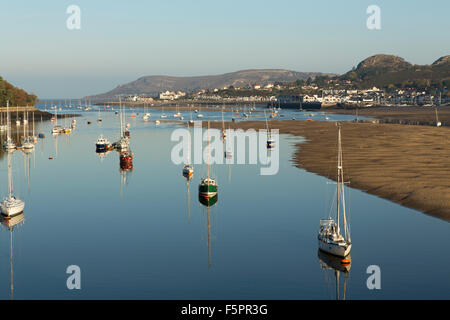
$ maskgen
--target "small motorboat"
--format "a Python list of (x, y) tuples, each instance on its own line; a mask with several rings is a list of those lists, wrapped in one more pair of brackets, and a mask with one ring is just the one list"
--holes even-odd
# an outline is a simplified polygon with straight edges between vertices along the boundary
[(96, 152), (106, 152), (110, 148), (110, 144), (108, 140), (101, 135), (100, 136), (96, 142)]
[(194, 170), (192, 166), (193, 165), (187, 164), (185, 164), (182, 171), (183, 176), (187, 178), (187, 179), (191, 179), (193, 175)]

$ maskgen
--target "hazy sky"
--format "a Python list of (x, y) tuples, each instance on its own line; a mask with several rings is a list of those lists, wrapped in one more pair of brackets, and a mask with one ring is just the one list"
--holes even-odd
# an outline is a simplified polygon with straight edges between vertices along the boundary
[[(412, 63), (429, 64), (441, 56), (450, 54), (450, 0), (421, 1), (411, 0), (343, 0), (339, 1), (263, 0), (229, 0), (225, 1), (207, 0), (110, 1), (96, 0), (49, 1), (1, 0), (0, 5), (1, 46), (0, 51), (0, 75), (14, 84), (36, 94), (42, 98), (74, 98), (103, 92), (142, 76), (158, 74), (183, 76), (217, 74), (252, 68), (281, 68), (299, 71), (346, 72), (364, 58), (379, 53), (397, 54)], [(67, 7), (73, 4), (81, 7), (81, 30), (70, 30), (66, 27)], [(366, 8), (374, 3), (381, 8), (381, 30), (368, 30)]]

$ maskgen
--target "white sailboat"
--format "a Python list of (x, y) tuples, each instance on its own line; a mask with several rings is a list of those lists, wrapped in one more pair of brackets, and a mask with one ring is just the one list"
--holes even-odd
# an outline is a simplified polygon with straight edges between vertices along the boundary
[(26, 153), (31, 152), (34, 150), (35, 146), (34, 144), (31, 136), (27, 136), (26, 130), (27, 124), (26, 126), (24, 122), (24, 133), (22, 147), (22, 151)]
[(146, 107), (146, 103), (144, 101), (144, 111), (143, 120), (145, 121), (149, 121), (151, 115), (148, 111), (147, 113)]
[(3, 118), (4, 120), (3, 112), (0, 112), (0, 131), (6, 131), (7, 129), (7, 125), (2, 122), (4, 122)]
[(18, 106), (16, 106), (16, 126), (20, 126), (21, 122), (19, 119), (18, 108)]
[(128, 151), (129, 147), (129, 143), (128, 139), (125, 135), (125, 133), (123, 129), (123, 122), (124, 122), (123, 118), (124, 118), (122, 106), (121, 102), (121, 98), (119, 96), (119, 110), (120, 130), (120, 134), (119, 141), (116, 142), (116, 148), (119, 152), (123, 152)]
[(98, 109), (98, 117), (97, 122), (102, 122), (101, 113), (101, 106), (99, 106)]
[(25, 202), (13, 196), (13, 192), (12, 171), (12, 166), (11, 153), (8, 153), (8, 197), (4, 198), (0, 205), (1, 209), (1, 213), (7, 217), (11, 217), (16, 215), (22, 212), (25, 206)]
[(16, 146), (14, 142), (11, 137), (11, 125), (10, 120), (9, 105), (9, 101), (7, 101), (7, 139), (3, 144), (3, 149), (9, 153), (9, 152), (13, 152), (16, 150)]
[(55, 109), (55, 125), (52, 129), (52, 134), (55, 135), (60, 134), (62, 131), (63, 130), (61, 126), (58, 125), (57, 109)]
[[(319, 249), (331, 254), (342, 257), (346, 257), (350, 252), (352, 246), (350, 237), (349, 226), (347, 222), (344, 192), (343, 169), (343, 163), (341, 141), (341, 128), (338, 124), (338, 153), (337, 176), (337, 201), (336, 220), (329, 218), (320, 220), (320, 228), (318, 236)], [(341, 235), (340, 222), (340, 218), (341, 212), (343, 218), (344, 236)], [(342, 205), (342, 211), (340, 210)]]
[(222, 125), (221, 134), (222, 140), (225, 140), (226, 138), (225, 124), (224, 121), (224, 108), (222, 105)]
[(436, 107), (435, 109), (436, 121), (436, 125), (437, 127), (441, 127), (442, 123), (439, 121), (438, 116), (438, 112)]
[(204, 117), (202, 113), (199, 111), (201, 111), (201, 107), (199, 105), (199, 110), (196, 110), (196, 113), (198, 113), (197, 116), (197, 118), (203, 118)]
[(275, 146), (275, 140), (272, 138), (271, 133), (269, 129), (268, 122), (266, 114), (266, 111), (264, 111), (266, 124), (267, 138), (267, 144), (266, 142), (267, 149), (273, 149)]
[[(194, 171), (194, 169), (190, 161), (190, 157), (191, 149), (190, 147), (191, 143), (190, 134), (189, 135), (188, 148), (187, 153), (187, 157), (186, 162), (183, 168), (182, 172), (183, 176), (189, 180), (192, 178)], [(190, 129), (189, 124), (188, 122), (188, 129), (189, 133), (190, 133)]]
[(178, 103), (176, 106), (176, 113), (174, 114), (174, 118), (181, 118), (182, 116), (178, 109)]

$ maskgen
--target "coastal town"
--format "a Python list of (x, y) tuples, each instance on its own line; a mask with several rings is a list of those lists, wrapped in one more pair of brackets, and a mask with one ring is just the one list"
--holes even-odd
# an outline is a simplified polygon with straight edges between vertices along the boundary
[[(274, 84), (270, 83), (264, 85), (256, 84), (249, 85), (245, 87), (236, 87), (230, 86), (221, 88), (203, 89), (190, 92), (182, 91), (171, 91), (167, 90), (154, 95), (144, 94), (130, 94), (124, 95), (124, 101), (147, 103), (191, 102), (202, 102), (251, 103), (266, 104), (271, 103), (275, 105), (286, 96), (293, 95), (301, 96), (303, 102), (321, 103), (321, 108), (341, 106), (355, 106), (362, 107), (385, 106), (438, 106), (450, 104), (450, 94), (446, 87), (439, 91), (421, 90), (413, 88), (406, 88), (396, 89), (389, 91), (374, 87), (363, 89), (353, 89), (320, 87), (313, 82), (311, 84), (298, 86), (296, 83), (289, 84), (283, 83)], [(346, 84), (351, 86), (351, 82), (346, 82)]]

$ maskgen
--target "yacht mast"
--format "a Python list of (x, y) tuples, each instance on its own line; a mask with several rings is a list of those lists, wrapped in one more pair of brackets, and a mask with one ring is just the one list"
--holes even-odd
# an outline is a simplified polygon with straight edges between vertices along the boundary
[(9, 104), (9, 99), (7, 102), (7, 141), (10, 141), (11, 139), (11, 126), (10, 121)]
[(188, 134), (189, 132), (188, 138), (189, 136), (188, 141), (187, 160), (186, 158), (187, 162), (186, 164), (190, 165), (191, 164), (190, 162), (191, 146), (191, 138), (189, 122), (188, 123)]
[[(208, 139), (208, 158), (207, 175), (208, 180), (210, 177), (210, 161), (211, 163), (210, 156), (210, 135), (209, 137), (210, 131), (209, 133), (210, 127), (210, 123), (208, 119), (208, 129), (207, 133)], [(209, 182), (208, 183), (209, 185)]]
[(338, 125), (338, 182), (337, 186), (338, 190), (337, 200), (338, 198), (337, 220), (338, 234), (340, 230), (339, 217), (341, 195), (342, 197), (342, 209), (344, 228), (344, 237), (346, 241), (350, 241), (350, 235), (346, 219), (346, 213), (345, 200), (344, 187), (345, 181), (344, 183), (343, 166), (343, 161), (341, 141), (341, 127), (342, 126)]
[(338, 126), (338, 154), (337, 175), (337, 215), (336, 219), (337, 225), (337, 230), (336, 230), (339, 235), (340, 231), (340, 189), (342, 164), (341, 163), (341, 128), (339, 123)]
[(12, 165), (11, 154), (12, 153), (8, 152), (8, 190), (9, 198), (12, 198), (12, 191), (13, 187), (12, 178)]
[(119, 112), (120, 126), (120, 137), (122, 140), (123, 136), (123, 131), (122, 114), (122, 109), (121, 98), (119, 95), (119, 104), (120, 104), (119, 108)]
[(270, 138), (270, 136), (268, 122), (266, 114), (266, 112), (264, 109), (265, 119), (266, 125), (267, 137)]

